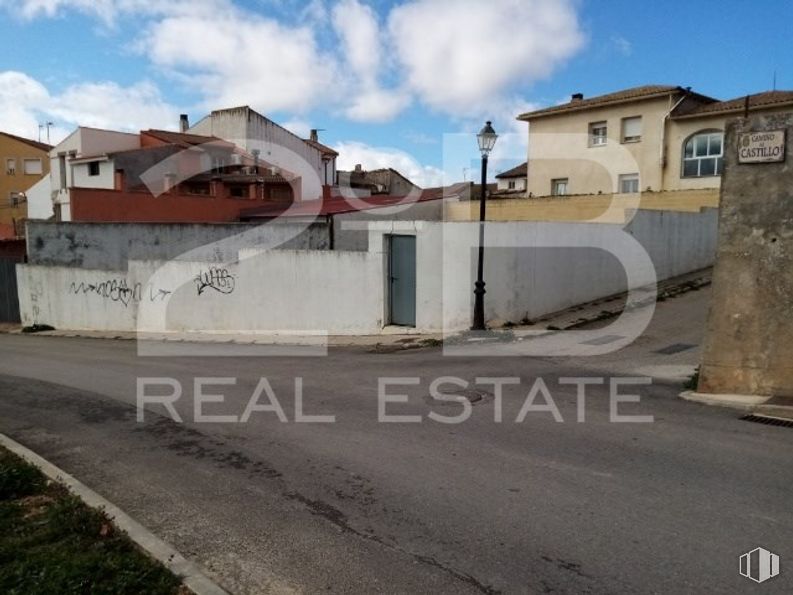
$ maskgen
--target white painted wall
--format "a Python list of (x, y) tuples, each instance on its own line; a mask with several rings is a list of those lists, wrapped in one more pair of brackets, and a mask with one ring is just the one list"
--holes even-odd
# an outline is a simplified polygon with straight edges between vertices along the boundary
[(28, 210), (28, 219), (48, 219), (53, 216), (52, 198), (51, 189), (51, 179), (49, 173), (26, 191)]
[[(514, 191), (525, 190), (527, 186), (526, 183), (526, 178), (510, 178), (506, 179), (497, 179), (497, 189), (501, 191), (502, 190), (510, 190)], [(513, 189), (509, 187), (510, 182), (514, 182), (515, 186)]]
[[(189, 131), (194, 134), (214, 136), (233, 143), (243, 148), (249, 153), (256, 149), (260, 150), (260, 159), (265, 163), (274, 165), (301, 177), (301, 192), (300, 200), (316, 200), (322, 197), (322, 185), (325, 179), (325, 166), (322, 160), (322, 153), (317, 149), (309, 145), (301, 138), (249, 108), (232, 109), (215, 111), (194, 125)], [(331, 180), (335, 180), (335, 160), (328, 167), (328, 174)]]
[(97, 160), (99, 163), (99, 175), (93, 176), (89, 176), (89, 162), (83, 162), (72, 164), (72, 171), (73, 187), (82, 188), (91, 188), (110, 189), (114, 188), (115, 179), (114, 178), (114, 164), (113, 160)]
[[(127, 272), (26, 265), (18, 267), (20, 306), (24, 325), (46, 321), (57, 328), (136, 331), (139, 318), (144, 330), (163, 332), (204, 331), (244, 332), (259, 331), (329, 331), (347, 334), (379, 333), (382, 328), (383, 293), (370, 280), (383, 278), (383, 255), (361, 252), (306, 251), (275, 251), (257, 255), (255, 251), (242, 251), (239, 262), (223, 267), (233, 278), (233, 290), (226, 294), (207, 287), (199, 293), (195, 278), (217, 266), (210, 263), (170, 261), (167, 270), (155, 275), (162, 262), (131, 261)], [(164, 313), (165, 327), (153, 327), (143, 322)]]
[[(51, 194), (52, 199), (61, 206), (61, 216), (63, 221), (71, 220), (69, 187), (112, 188), (114, 181), (112, 164), (104, 163), (100, 167), (100, 177), (88, 177), (86, 164), (72, 164), (69, 158), (102, 155), (111, 152), (140, 148), (140, 135), (85, 127), (80, 127), (50, 151), (51, 169), (50, 168)], [(65, 164), (65, 186), (61, 174), (62, 155), (66, 155)]]
[[(394, 233), (417, 236), (417, 328), (426, 331), (457, 331), (470, 327), (478, 234), (476, 223), (420, 221), (371, 221), (368, 252), (285, 250), (262, 252), (242, 248), (238, 262), (227, 264), (173, 261), (153, 276), (164, 263), (131, 261), (126, 271), (97, 271), (71, 267), (17, 266), (21, 315), (24, 324), (42, 323), (61, 328), (109, 330), (134, 330), (137, 321), (165, 320), (164, 327), (145, 327), (151, 331), (323, 331), (333, 334), (368, 334), (381, 332), (387, 320), (387, 236)], [(613, 245), (621, 246), (621, 259), (639, 270), (633, 287), (676, 276), (712, 265), (716, 243), (716, 210), (699, 213), (640, 211), (628, 228), (607, 224), (525, 222), (488, 223), (486, 234), (486, 316), (490, 321), (517, 322), (527, 317), (531, 319), (629, 289), (621, 261), (606, 250)], [(213, 267), (224, 267), (233, 278), (233, 289), (225, 293), (209, 287), (199, 293), (195, 278)], [(645, 247), (653, 264), (644, 263), (640, 246)], [(138, 307), (147, 308), (145, 315), (138, 313)]]

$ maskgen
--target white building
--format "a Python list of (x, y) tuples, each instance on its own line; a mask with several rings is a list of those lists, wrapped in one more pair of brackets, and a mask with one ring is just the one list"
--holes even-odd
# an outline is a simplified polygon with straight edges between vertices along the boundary
[(300, 189), (295, 200), (316, 200), (324, 196), (324, 187), (333, 186), (336, 178), (336, 158), (338, 154), (332, 149), (318, 142), (316, 131), (312, 131), (312, 138), (303, 139), (246, 106), (234, 108), (216, 110), (187, 130), (193, 134), (212, 136), (228, 141), (243, 149), (249, 154), (258, 156), (264, 164), (285, 170), (300, 178)]
[(39, 182), (28, 195), (29, 218), (46, 219), (55, 215), (58, 220), (71, 221), (70, 200), (69, 188), (74, 187), (113, 189), (114, 185), (114, 172), (112, 162), (105, 160), (92, 160), (88, 163), (81, 163), (81, 159), (88, 156), (104, 155), (111, 152), (140, 148), (140, 139), (138, 134), (134, 134), (86, 127), (79, 127), (50, 151), (49, 156), (51, 161), (50, 174)]
[(495, 177), (497, 181), (497, 192), (502, 193), (518, 192), (524, 195), (527, 187), (527, 164), (525, 161), (523, 164), (498, 174)]

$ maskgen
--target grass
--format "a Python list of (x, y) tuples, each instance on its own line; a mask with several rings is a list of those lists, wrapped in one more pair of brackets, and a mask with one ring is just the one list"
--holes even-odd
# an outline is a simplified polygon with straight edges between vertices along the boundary
[(134, 594), (171, 595), (187, 593), (180, 580), (163, 566), (146, 555), (100, 511), (90, 508), (60, 485), (49, 481), (36, 468), (0, 446), (0, 592), (7, 595), (92, 594)]

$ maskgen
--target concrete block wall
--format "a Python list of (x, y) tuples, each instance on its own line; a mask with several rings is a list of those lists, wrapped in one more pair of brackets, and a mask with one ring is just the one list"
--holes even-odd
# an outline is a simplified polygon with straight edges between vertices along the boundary
[(211, 262), (227, 262), (236, 260), (240, 249), (272, 246), (276, 248), (322, 250), (330, 248), (330, 236), (327, 225), (323, 222), (308, 224), (291, 223), (241, 224), (237, 223), (221, 224), (113, 223), (64, 223), (29, 221), (27, 225), (27, 243), (29, 263), (34, 265), (76, 267), (105, 270), (125, 271), (129, 260), (167, 260), (175, 258)]

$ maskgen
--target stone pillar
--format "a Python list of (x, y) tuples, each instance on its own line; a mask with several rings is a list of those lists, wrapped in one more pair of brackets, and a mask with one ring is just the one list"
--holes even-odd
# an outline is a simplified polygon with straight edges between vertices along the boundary
[[(793, 396), (793, 112), (731, 120), (727, 126), (724, 149), (724, 169), (722, 175), (717, 259), (713, 275), (713, 296), (706, 330), (698, 391), (704, 393), (775, 396)], [(787, 136), (783, 141), (780, 130)]]

